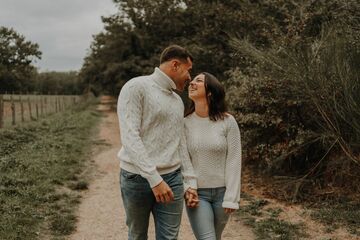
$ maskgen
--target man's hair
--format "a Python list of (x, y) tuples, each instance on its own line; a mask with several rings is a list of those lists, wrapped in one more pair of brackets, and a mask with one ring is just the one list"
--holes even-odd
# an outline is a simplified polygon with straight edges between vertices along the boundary
[(166, 48), (165, 48), (161, 54), (160, 59), (160, 64), (169, 61), (173, 59), (177, 59), (183, 62), (187, 62), (189, 57), (193, 62), (193, 58), (189, 52), (184, 48), (178, 45), (171, 45)]

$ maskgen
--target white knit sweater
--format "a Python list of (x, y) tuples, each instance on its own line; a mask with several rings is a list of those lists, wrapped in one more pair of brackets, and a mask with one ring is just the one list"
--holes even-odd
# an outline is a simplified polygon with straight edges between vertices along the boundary
[(241, 149), (240, 132), (236, 121), (233, 116), (229, 115), (223, 120), (212, 121), (207, 117), (205, 118), (199, 117), (195, 112), (185, 118), (185, 125), (186, 139), (191, 160), (198, 179), (198, 188), (206, 188), (227, 187), (222, 205), (225, 208), (239, 209), (239, 205), (241, 184)]
[(120, 160), (121, 168), (133, 173), (139, 174), (148, 180), (151, 187), (158, 185), (163, 179), (160, 175), (172, 172), (181, 167), (185, 182), (184, 186), (185, 190), (189, 187), (196, 188), (196, 180), (186, 147), (184, 131), (184, 117), (183, 119), (184, 106), (182, 100), (172, 89), (176, 87), (175, 83), (164, 73), (159, 68), (155, 68), (154, 74), (138, 77), (130, 80), (123, 86), (118, 99), (117, 111), (121, 130), (121, 139), (122, 147), (117, 155)]

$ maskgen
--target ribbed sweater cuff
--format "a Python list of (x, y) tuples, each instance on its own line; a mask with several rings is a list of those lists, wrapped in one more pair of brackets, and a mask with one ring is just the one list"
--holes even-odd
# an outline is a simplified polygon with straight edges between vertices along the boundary
[(163, 180), (163, 179), (157, 171), (156, 173), (146, 178), (149, 183), (151, 188), (152, 188), (160, 184)]
[(223, 209), (224, 208), (239, 209), (239, 204), (237, 203), (229, 202), (225, 202), (225, 200), (222, 204)]
[(186, 192), (189, 188), (196, 189), (197, 189), (197, 183), (196, 179), (188, 179), (190, 180), (186, 180), (184, 183), (184, 192)]

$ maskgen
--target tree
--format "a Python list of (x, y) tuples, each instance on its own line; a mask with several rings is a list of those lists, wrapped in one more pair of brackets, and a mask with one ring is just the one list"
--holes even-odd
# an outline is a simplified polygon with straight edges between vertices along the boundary
[(29, 90), (30, 84), (30, 80), (34, 74), (35, 68), (31, 64), (34, 59), (41, 59), (41, 53), (39, 50), (39, 45), (25, 40), (25, 37), (17, 33), (15, 30), (4, 27), (0, 27), (0, 92), (9, 91), (25, 91)]
[(41, 94), (54, 94), (69, 95), (82, 94), (86, 86), (83, 86), (79, 80), (78, 73), (74, 71), (64, 72), (57, 72), (54, 71), (50, 72), (44, 72), (38, 73), (34, 81), (34, 91)]

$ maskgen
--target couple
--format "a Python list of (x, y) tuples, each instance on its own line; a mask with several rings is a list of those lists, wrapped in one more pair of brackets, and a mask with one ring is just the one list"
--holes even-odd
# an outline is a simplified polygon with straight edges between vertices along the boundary
[(189, 84), (189, 98), (193, 101), (183, 117), (184, 107), (181, 97), (172, 90), (183, 91), (187, 82), (191, 80), (190, 74), (193, 58), (187, 50), (177, 45), (171, 45), (164, 50), (160, 57), (160, 66), (150, 75), (133, 78), (124, 85), (119, 96), (117, 109), (121, 131), (121, 137), (122, 147), (118, 154), (121, 163), (120, 180), (121, 193), (126, 214), (126, 223), (129, 229), (128, 239), (147, 239), (150, 212), (154, 216), (156, 239), (177, 239), (185, 197), (187, 213), (194, 233), (197, 239), (221, 239), (221, 234), (231, 213), (239, 208), (241, 161), (240, 132), (233, 116), (226, 112), (225, 95), (223, 88), (218, 80), (212, 75), (208, 73), (202, 73), (196, 76)]

